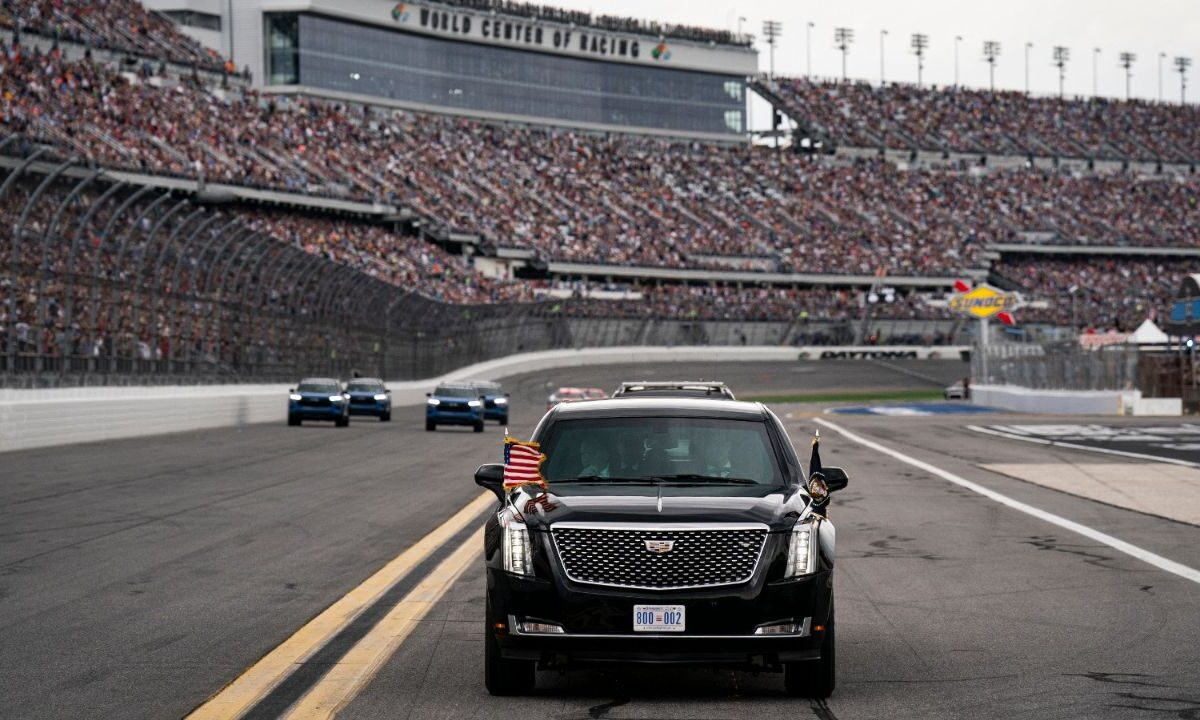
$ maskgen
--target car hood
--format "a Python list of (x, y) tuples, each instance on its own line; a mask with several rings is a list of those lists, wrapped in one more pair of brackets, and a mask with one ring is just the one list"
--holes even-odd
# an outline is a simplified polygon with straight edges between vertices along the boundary
[(384, 394), (384, 391), (351, 391), (347, 393), (352, 397), (359, 398), (369, 398), (373, 399), (377, 394)]
[(566, 522), (631, 523), (699, 523), (708, 524), (753, 522), (767, 524), (772, 531), (789, 531), (808, 504), (808, 496), (797, 490), (773, 493), (764, 497), (676, 496), (665, 494), (660, 500), (654, 491), (645, 496), (613, 495), (560, 495), (548, 492), (522, 490), (512, 496), (516, 506), (524, 511), (526, 523), (532, 530), (546, 530), (555, 523)]
[(335, 395), (340, 395), (340, 393), (326, 392), (301, 392), (293, 393), (307, 399), (328, 399)]

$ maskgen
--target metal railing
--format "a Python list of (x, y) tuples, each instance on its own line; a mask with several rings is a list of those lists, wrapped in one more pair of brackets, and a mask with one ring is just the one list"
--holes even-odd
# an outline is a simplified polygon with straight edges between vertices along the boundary
[(973, 350), (971, 363), (973, 382), (982, 385), (1010, 385), (1039, 390), (1122, 390), (1133, 389), (1137, 386), (1139, 353), (1137, 346), (1117, 345), (1092, 349), (1082, 349), (1076, 341), (1048, 344), (1008, 343), (991, 345)]

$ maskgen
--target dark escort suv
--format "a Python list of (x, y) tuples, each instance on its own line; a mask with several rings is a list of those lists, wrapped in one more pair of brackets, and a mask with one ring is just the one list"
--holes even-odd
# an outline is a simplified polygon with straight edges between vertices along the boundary
[(784, 672), (786, 690), (795, 696), (828, 697), (835, 687), (833, 582), (834, 530), (825, 513), (829, 491), (846, 487), (846, 473), (830, 467), (808, 479), (778, 418), (763, 405), (724, 399), (633, 398), (558, 405), (542, 419), (533, 436), (546, 456), (542, 471), (550, 490), (528, 485), (504, 496), (502, 465), (483, 465), (475, 482), (495, 492), (502, 502), (486, 526), (487, 595), (484, 679), (492, 695), (526, 694), (535, 687), (535, 670), (603, 662), (699, 664)]

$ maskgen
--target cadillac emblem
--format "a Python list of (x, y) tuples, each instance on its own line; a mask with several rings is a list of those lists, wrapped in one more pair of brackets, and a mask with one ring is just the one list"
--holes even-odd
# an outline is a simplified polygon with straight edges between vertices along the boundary
[(662, 554), (670, 552), (673, 550), (674, 542), (673, 540), (645, 540), (646, 551), (657, 554)]

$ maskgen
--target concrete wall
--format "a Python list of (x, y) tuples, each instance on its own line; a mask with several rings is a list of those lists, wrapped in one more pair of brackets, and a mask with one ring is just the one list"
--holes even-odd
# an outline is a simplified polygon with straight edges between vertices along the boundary
[(1013, 386), (971, 385), (971, 399), (974, 404), (1017, 412), (1048, 414), (1091, 415), (1182, 416), (1182, 401), (1177, 398), (1169, 399), (1143, 398), (1140, 391), (1060, 391), (1038, 390)]
[[(5, 451), (264, 422), (284, 422), (288, 385), (220, 385), (216, 386), (62, 388), (34, 390), (0, 389), (0, 452)], [(864, 354), (901, 353), (915, 357), (958, 357), (962, 348), (796, 348), (772, 347), (630, 347), (556, 350), (521, 354), (468, 366), (439, 377), (416, 381), (389, 382), (395, 405), (416, 405), (441, 380), (494, 379), (551, 368), (607, 364), (681, 362), (797, 361), (818, 358), (831, 351), (852, 358)]]

